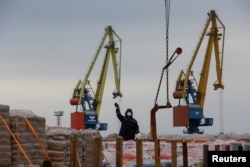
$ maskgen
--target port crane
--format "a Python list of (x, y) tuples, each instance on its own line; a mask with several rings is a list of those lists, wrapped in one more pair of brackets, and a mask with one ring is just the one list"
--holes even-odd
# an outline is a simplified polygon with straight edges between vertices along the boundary
[[(105, 28), (105, 32), (97, 51), (84, 79), (78, 81), (74, 89), (72, 97), (70, 100), (70, 104), (76, 106), (76, 111), (71, 114), (71, 128), (76, 129), (87, 129), (91, 128), (92, 129), (107, 130), (107, 123), (100, 123), (98, 117), (100, 112), (104, 90), (110, 59), (112, 60), (116, 90), (113, 93), (113, 98), (122, 97), (120, 88), (121, 74), (121, 47), (122, 41), (120, 37), (114, 31), (110, 25)], [(101, 51), (103, 48), (106, 49), (105, 57), (103, 63), (101, 71), (97, 85), (96, 91), (94, 91), (90, 83), (89, 78), (99, 56)], [(78, 105), (82, 106), (82, 112), (78, 112)], [(79, 122), (78, 125), (75, 125), (75, 122)], [(81, 114), (79, 117), (79, 113)]]
[[(213, 126), (213, 118), (204, 118), (204, 107), (207, 88), (208, 79), (212, 54), (213, 50), (214, 52), (216, 67), (217, 79), (213, 85), (215, 90), (220, 89), (224, 89), (224, 86), (222, 82), (223, 58), (224, 52), (225, 27), (221, 21), (216, 14), (215, 10), (211, 10), (208, 14), (208, 18), (206, 22), (205, 27), (202, 33), (196, 49), (186, 72), (185, 73), (182, 69), (178, 77), (173, 95), (174, 98), (179, 100), (179, 104), (173, 107), (173, 122), (174, 126), (184, 126), (187, 128), (182, 132), (190, 134), (197, 133), (201, 134), (205, 132), (198, 127), (202, 126)], [(206, 36), (208, 37), (207, 47), (205, 52), (203, 64), (200, 75), (199, 81), (198, 83), (195, 77), (194, 77), (192, 68), (194, 64), (203, 41)], [(183, 100), (185, 103), (183, 106), (181, 103)]]

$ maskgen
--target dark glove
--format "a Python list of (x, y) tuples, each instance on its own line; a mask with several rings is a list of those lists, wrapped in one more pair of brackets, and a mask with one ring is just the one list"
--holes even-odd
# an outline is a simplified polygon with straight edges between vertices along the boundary
[(118, 103), (116, 103), (114, 104), (116, 108), (120, 108), (119, 107)]

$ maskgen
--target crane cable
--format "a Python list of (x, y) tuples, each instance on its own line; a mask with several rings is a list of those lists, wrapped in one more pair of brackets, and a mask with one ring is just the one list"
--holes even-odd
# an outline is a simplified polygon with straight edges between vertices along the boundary
[[(169, 25), (170, 9), (170, 0), (165, 0), (165, 11), (166, 27), (166, 63), (168, 62), (169, 56), (168, 58), (169, 48), (168, 44), (169, 40)], [(169, 71), (167, 67), (166, 70), (166, 87), (167, 101), (167, 105), (172, 105), (170, 104), (169, 95), (169, 82), (168, 78), (169, 76), (168, 71)]]
[[(168, 62), (168, 43), (169, 39), (168, 35), (169, 29), (169, 22), (170, 6), (170, 0), (165, 0), (165, 11), (166, 27), (166, 65)], [(167, 106), (171, 106), (169, 98), (169, 91), (168, 74), (168, 68), (164, 69), (166, 70), (166, 89), (167, 93), (166, 91), (167, 97)], [(162, 70), (161, 73), (160, 81), (158, 87), (155, 100), (155, 105), (157, 105), (157, 101), (161, 85), (164, 73), (164, 70)]]

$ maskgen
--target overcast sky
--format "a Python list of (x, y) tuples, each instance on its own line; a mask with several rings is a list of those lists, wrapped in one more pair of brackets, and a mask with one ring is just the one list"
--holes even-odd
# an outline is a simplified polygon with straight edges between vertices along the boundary
[[(68, 103), (78, 79), (83, 78), (98, 47), (103, 36), (105, 27), (110, 25), (123, 40), (121, 89), (124, 96), (118, 100), (113, 100), (111, 92), (115, 89), (114, 84), (112, 66), (110, 66), (101, 112), (100, 121), (108, 123), (109, 129), (106, 133), (118, 132), (119, 123), (115, 115), (114, 102), (119, 102), (123, 111), (131, 107), (143, 133), (149, 133), (150, 119), (150, 111), (153, 106), (157, 88), (159, 82), (161, 69), (165, 64), (166, 49), (165, 34), (166, 29), (164, 0), (132, 0), (120, 1), (116, 0), (88, 1), (45, 0), (41, 1), (25, 0), (21, 1), (15, 0), (1, 0), (0, 5), (0, 103), (9, 105), (11, 109), (24, 109), (31, 110), (36, 114), (46, 118), (47, 125), (56, 126), (54, 111), (65, 111), (62, 120), (62, 126), (70, 127), (70, 113), (76, 109)], [(250, 81), (249, 77), (250, 47), (250, 1), (246, 0), (212, 0), (208, 1), (194, 0), (172, 0), (170, 11), (169, 38), (169, 54), (172, 54), (176, 47), (180, 47), (184, 50), (182, 54), (171, 67), (169, 77), (171, 105), (177, 105), (178, 101), (172, 98), (175, 82), (181, 69), (186, 70), (207, 19), (207, 13), (213, 8), (226, 27), (223, 79), (225, 87), (224, 91), (214, 91), (212, 85), (216, 79), (214, 59), (212, 61), (204, 112), (206, 117), (214, 117), (214, 126), (204, 128), (206, 133), (218, 133), (222, 130), (226, 133), (249, 133), (250, 129), (249, 90)], [(184, 127), (179, 128), (173, 127), (172, 109), (166, 109), (157, 111), (157, 128), (159, 134), (181, 134)], [(165, 104), (166, 96), (162, 90), (159, 99), (159, 104)], [(219, 115), (220, 111), (223, 111), (223, 124), (221, 124)], [(95, 88), (98, 79), (91, 81)], [(195, 71), (197, 78), (200, 71)], [(203, 64), (199, 60), (196, 65)], [(219, 107), (223, 105), (223, 110)]]

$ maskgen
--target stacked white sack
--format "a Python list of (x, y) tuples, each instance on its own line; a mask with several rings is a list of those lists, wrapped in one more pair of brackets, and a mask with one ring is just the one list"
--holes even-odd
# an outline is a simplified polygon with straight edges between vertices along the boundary
[[(11, 166), (11, 136), (9, 132), (6, 127), (2, 121), (0, 121), (0, 161), (1, 167), (7, 167)], [(0, 105), (0, 114), (7, 124), (8, 126), (10, 125), (9, 114), (9, 106), (5, 105)]]
[[(10, 110), (10, 126), (12, 131), (22, 147), (25, 152), (34, 166), (42, 166), (44, 161), (46, 160), (46, 158), (42, 151), (41, 147), (39, 143), (36, 139), (35, 136), (30, 129), (27, 124), (24, 118), (26, 117), (29, 121), (33, 127), (41, 142), (43, 144), (46, 149), (47, 147), (47, 138), (45, 128), (45, 118), (35, 115), (32, 111), (28, 110)], [(12, 137), (11, 141), (12, 159), (12, 165), (13, 167), (23, 165), (29, 165), (29, 163), (21, 151), (14, 139)]]
[[(70, 166), (71, 158), (71, 139), (75, 136), (77, 136), (75, 131), (70, 128), (58, 127), (52, 127), (47, 130), (48, 144), (48, 151), (52, 162), (57, 166), (63, 167)], [(78, 143), (82, 143), (80, 142), (78, 141)], [(79, 146), (80, 148), (82, 147), (80, 146)]]
[[(82, 162), (84, 167), (90, 167), (94, 166), (94, 158), (97, 153), (95, 152), (94, 145), (95, 145), (94, 138), (96, 138), (96, 137), (101, 139), (102, 138), (100, 132), (97, 130), (90, 130), (92, 129), (88, 130), (81, 131), (82, 133)], [(99, 161), (100, 161), (104, 158), (100, 156), (99, 159), (100, 157)], [(103, 149), (99, 150), (101, 152), (102, 150)]]

